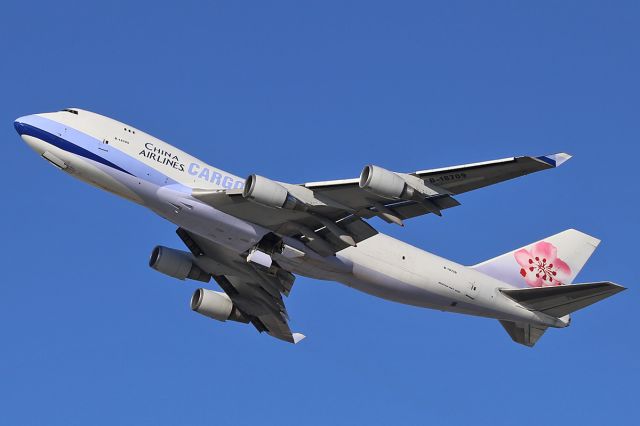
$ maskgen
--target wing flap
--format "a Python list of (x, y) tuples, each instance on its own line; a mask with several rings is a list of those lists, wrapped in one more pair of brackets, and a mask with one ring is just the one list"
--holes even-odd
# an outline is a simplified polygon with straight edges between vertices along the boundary
[[(346, 231), (350, 235), (352, 236), (356, 244), (378, 233), (373, 227), (359, 217), (354, 215), (350, 215), (337, 221), (336, 224)], [(327, 229), (325, 226), (316, 230), (317, 234), (331, 245), (334, 251), (336, 252), (348, 247), (349, 245)]]
[(433, 197), (429, 200), (434, 204), (435, 208), (426, 206), (423, 204), (412, 201), (404, 201), (392, 204), (389, 204), (385, 206), (397, 214), (402, 219), (407, 219), (431, 213), (436, 213), (446, 209), (461, 205), (455, 198), (447, 195), (437, 197)]

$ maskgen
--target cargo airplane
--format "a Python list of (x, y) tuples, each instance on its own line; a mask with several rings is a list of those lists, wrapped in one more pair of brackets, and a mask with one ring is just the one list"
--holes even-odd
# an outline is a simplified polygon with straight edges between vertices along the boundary
[(70, 108), (55, 112), (30, 115), (18, 118), (13, 125), (25, 143), (51, 164), (69, 175), (146, 207), (177, 226), (177, 234), (188, 250), (155, 246), (149, 260), (150, 267), (173, 278), (208, 282), (213, 278), (222, 291), (198, 288), (190, 299), (191, 310), (215, 320), (251, 323), (258, 331), (295, 344), (305, 336), (291, 331), (283, 296), (289, 296), (296, 274), (322, 280), (336, 281), (366, 293), (403, 304), (497, 319), (515, 342), (532, 347), (548, 328), (568, 327), (571, 313), (625, 289), (607, 281), (570, 285), (600, 241), (573, 228), (470, 267), (437, 256), (378, 232), (368, 221), (374, 217), (402, 227), (405, 221), (424, 214), (441, 215), (444, 210), (458, 206), (457, 195), (531, 173), (558, 167), (571, 157), (564, 153), (541, 156), (525, 156), (405, 173), (390, 171), (376, 165), (366, 165), (358, 178), (296, 184), (281, 182), (254, 174), (244, 179), (214, 167), (130, 125), (85, 110)]

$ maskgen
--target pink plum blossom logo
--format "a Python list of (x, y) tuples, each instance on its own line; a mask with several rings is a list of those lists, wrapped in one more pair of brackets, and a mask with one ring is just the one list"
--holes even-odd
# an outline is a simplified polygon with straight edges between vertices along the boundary
[(521, 268), (520, 274), (524, 279), (529, 287), (534, 287), (557, 286), (563, 284), (563, 281), (569, 277), (571, 273), (570, 267), (563, 261), (557, 257), (557, 248), (552, 244), (543, 241), (537, 243), (532, 246), (530, 251), (525, 249), (520, 249), (514, 253), (515, 258)]

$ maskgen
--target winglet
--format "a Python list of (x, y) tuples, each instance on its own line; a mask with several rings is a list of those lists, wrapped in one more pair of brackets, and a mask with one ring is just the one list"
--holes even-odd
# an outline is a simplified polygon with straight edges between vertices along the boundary
[(306, 336), (304, 334), (298, 333), (292, 333), (293, 341), (294, 339), (293, 343), (296, 344), (303, 340)]
[(536, 157), (537, 159), (546, 163), (553, 167), (557, 167), (564, 163), (572, 157), (569, 153), (557, 153), (544, 156)]

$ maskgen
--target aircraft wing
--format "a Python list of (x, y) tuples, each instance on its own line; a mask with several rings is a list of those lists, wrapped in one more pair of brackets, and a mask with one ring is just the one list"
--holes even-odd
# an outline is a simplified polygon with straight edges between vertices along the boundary
[(176, 232), (196, 258), (197, 265), (210, 274), (232, 301), (234, 305), (255, 327), (260, 332), (266, 332), (272, 336), (291, 343), (296, 343), (303, 339), (304, 335), (297, 333), (292, 333), (288, 325), (288, 316), (282, 296), (288, 296), (296, 276), (274, 265), (269, 270), (263, 269), (247, 261), (242, 257), (218, 244), (182, 228), (178, 228)]
[(565, 153), (559, 153), (550, 155), (535, 157), (529, 156), (513, 157), (483, 162), (440, 168), (417, 171), (409, 174), (420, 179), (434, 190), (433, 200), (439, 209), (435, 209), (431, 206), (415, 201), (390, 201), (381, 197), (377, 197), (359, 187), (360, 178), (333, 181), (308, 183), (304, 186), (321, 193), (339, 202), (349, 205), (360, 212), (364, 212), (363, 217), (370, 217), (377, 214), (372, 204), (376, 202), (398, 214), (401, 219), (407, 219), (417, 216), (430, 213), (438, 214), (441, 210), (459, 205), (451, 196), (477, 189), (528, 174), (557, 167), (572, 156)]
[[(375, 166), (367, 166), (360, 178), (309, 183), (296, 185), (273, 181), (254, 175), (248, 179), (244, 192), (240, 190), (217, 191), (193, 189), (193, 196), (226, 213), (265, 227), (279, 234), (298, 238), (321, 255), (327, 256), (370, 237), (378, 232), (364, 220), (376, 216), (390, 223), (403, 224), (404, 220), (430, 213), (441, 215), (441, 211), (461, 204), (452, 196), (535, 172), (556, 167), (571, 157), (567, 154), (559, 153), (540, 157), (522, 156), (456, 166), (405, 173), (390, 172)], [(380, 177), (379, 182), (405, 185), (402, 193), (382, 195), (363, 184), (366, 169)], [(262, 201), (254, 199), (246, 190), (260, 187), (263, 196)], [(276, 205), (266, 206), (264, 202), (273, 202), (280, 190), (272, 185), (279, 186), (285, 194)]]

